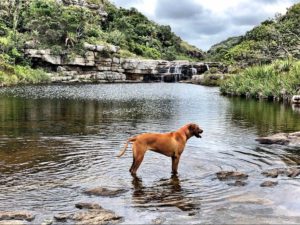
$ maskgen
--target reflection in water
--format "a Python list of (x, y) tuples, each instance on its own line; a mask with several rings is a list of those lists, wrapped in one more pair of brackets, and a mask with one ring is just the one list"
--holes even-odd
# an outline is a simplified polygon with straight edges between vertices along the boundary
[(180, 178), (176, 175), (172, 175), (170, 179), (162, 179), (157, 182), (152, 186), (144, 186), (141, 178), (134, 176), (132, 182), (134, 188), (132, 196), (134, 205), (136, 207), (144, 208), (157, 207), (175, 207), (183, 211), (191, 211), (200, 209), (200, 201), (195, 198), (188, 197), (189, 192), (181, 187)]
[[(41, 86), (5, 88), (0, 88), (0, 210), (27, 210), (35, 212), (37, 216), (34, 222), (38, 224), (57, 213), (75, 211), (74, 204), (80, 202), (99, 202), (104, 208), (108, 208), (125, 217), (125, 223), (150, 223), (158, 217), (164, 217), (167, 223), (254, 223), (259, 224), (265, 221), (276, 223), (286, 221), (300, 223), (300, 211), (298, 202), (293, 197), (299, 195), (300, 185), (297, 179), (279, 178), (279, 185), (272, 189), (261, 189), (260, 185), (265, 179), (261, 174), (262, 170), (273, 168), (299, 166), (300, 159), (299, 150), (259, 145), (254, 140), (257, 136), (283, 131), (293, 131), (300, 130), (299, 114), (284, 105), (265, 102), (221, 97), (217, 89), (193, 85), (156, 83), (157, 84), (134, 84), (54, 86)], [(179, 176), (170, 176), (171, 161), (166, 157), (152, 152), (147, 153), (138, 174), (141, 178), (132, 178), (128, 171), (132, 161), (132, 156), (129, 150), (121, 160), (115, 157), (128, 137), (145, 132), (165, 132), (176, 129), (189, 122), (198, 123), (204, 130), (203, 139), (190, 138), (179, 165)], [(215, 173), (221, 170), (237, 170), (249, 174), (246, 187), (234, 187), (216, 179)], [(109, 188), (124, 188), (132, 191), (113, 199), (88, 197), (81, 193), (88, 188), (99, 186)], [(241, 195), (237, 206), (230, 201)], [(254, 215), (249, 215), (245, 209), (250, 207)], [(260, 203), (271, 202), (267, 207)], [(251, 193), (251, 200), (246, 198)]]
[(229, 99), (231, 104), (229, 109), (232, 116), (232, 120), (236, 125), (244, 127), (253, 127), (254, 125), (257, 130), (258, 135), (262, 136), (267, 135), (271, 133), (284, 132), (291, 132), (296, 130), (300, 130), (300, 114), (297, 112), (292, 110), (291, 106), (267, 101), (259, 101), (251, 99), (246, 100), (241, 98), (233, 97)]

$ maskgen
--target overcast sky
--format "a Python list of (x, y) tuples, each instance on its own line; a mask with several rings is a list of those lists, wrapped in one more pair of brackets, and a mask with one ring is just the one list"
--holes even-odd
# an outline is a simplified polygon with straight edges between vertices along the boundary
[(203, 50), (208, 50), (210, 46), (228, 38), (228, 37), (241, 35), (268, 18), (273, 18), (276, 13), (285, 13), (287, 8), (300, 0), (112, 0), (116, 5), (126, 8), (135, 7), (149, 18), (154, 21), (162, 25), (170, 25), (173, 31), (183, 39)]

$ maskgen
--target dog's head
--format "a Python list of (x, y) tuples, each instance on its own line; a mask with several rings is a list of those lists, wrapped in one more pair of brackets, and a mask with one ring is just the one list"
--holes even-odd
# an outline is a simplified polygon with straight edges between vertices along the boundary
[(188, 129), (190, 133), (191, 136), (196, 136), (197, 138), (201, 138), (201, 135), (199, 134), (203, 133), (203, 131), (197, 124), (191, 123), (192, 124), (188, 124)]

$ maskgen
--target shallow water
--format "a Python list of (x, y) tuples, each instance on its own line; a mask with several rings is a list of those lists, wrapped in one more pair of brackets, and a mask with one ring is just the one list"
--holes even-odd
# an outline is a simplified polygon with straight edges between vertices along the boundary
[[(287, 167), (300, 167), (300, 150), (274, 146), (262, 146), (254, 141), (257, 136), (270, 134), (282, 131), (291, 132), (300, 130), (300, 114), (281, 104), (223, 97), (219, 95), (218, 89), (186, 84), (153, 83), (149, 84), (80, 85), (66, 86), (31, 86), (0, 89), (0, 210), (28, 210), (37, 213), (34, 223), (38, 223), (60, 212), (76, 212), (74, 204), (83, 201), (96, 202), (124, 217), (124, 224), (151, 223), (157, 218), (167, 224), (182, 223), (226, 223), (231, 224), (300, 223), (300, 185), (299, 178), (280, 177), (278, 186), (271, 188), (263, 188), (259, 185), (267, 179), (260, 174), (264, 169)], [(199, 124), (204, 130), (202, 139), (193, 138), (189, 140), (180, 162), (178, 177), (171, 177), (171, 159), (159, 154), (148, 151), (138, 173), (138, 179), (131, 178), (128, 170), (132, 162), (131, 150), (127, 150), (125, 156), (119, 159), (115, 157), (122, 147), (128, 137), (145, 132), (166, 132), (174, 130), (191, 121)], [(222, 182), (216, 179), (215, 173), (221, 170), (237, 170), (250, 174), (245, 187), (230, 186), (230, 182)], [(84, 190), (98, 186), (110, 188), (121, 188), (129, 191), (117, 198), (106, 198), (83, 195)]]

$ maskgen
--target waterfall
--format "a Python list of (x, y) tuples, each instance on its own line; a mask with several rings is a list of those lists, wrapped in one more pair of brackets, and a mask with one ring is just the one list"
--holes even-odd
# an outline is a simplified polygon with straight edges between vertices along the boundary
[(208, 64), (205, 64), (205, 65), (207, 69), (208, 72), (210, 69)]

